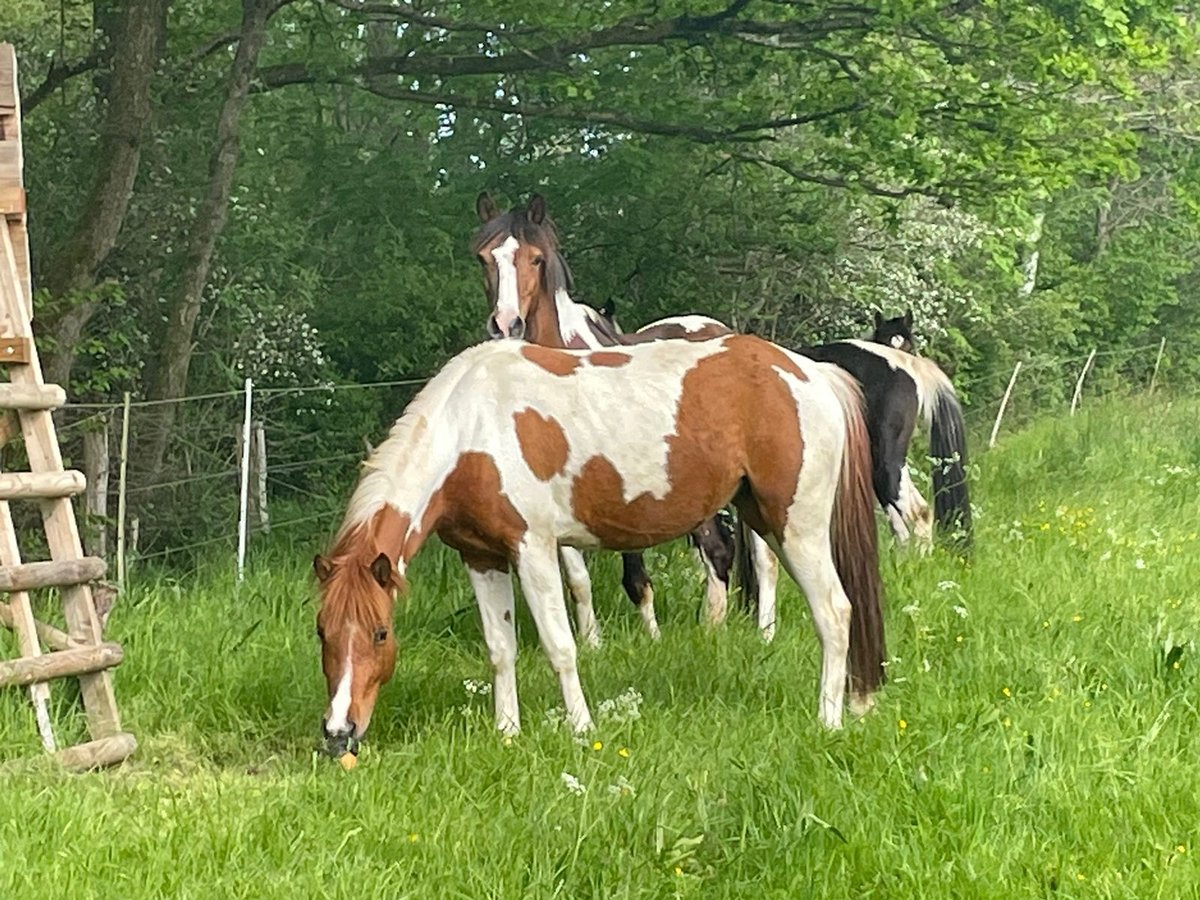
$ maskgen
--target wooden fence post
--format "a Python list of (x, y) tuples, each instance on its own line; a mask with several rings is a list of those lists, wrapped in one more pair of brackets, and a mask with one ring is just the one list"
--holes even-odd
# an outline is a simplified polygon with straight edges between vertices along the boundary
[(1088, 357), (1077, 381), (1071, 402), (1070, 411), (1071, 417), (1075, 414), (1081, 395), (1082, 388), (1084, 380), (1093, 362), (1096, 355), (1097, 349), (1093, 348)]
[(100, 415), (98, 427), (85, 429), (83, 437), (84, 471), (86, 479), (84, 533), (86, 550), (90, 555), (103, 558), (107, 556), (108, 500), (110, 466), (109, 447), (109, 420), (107, 415)]
[(1022, 366), (1022, 361), (1018, 361), (1015, 366), (1009, 381), (1005, 392), (992, 429), (989, 442), (989, 448), (994, 447), (996, 442), (1000, 425), (1020, 370)]
[(262, 420), (254, 420), (251, 430), (252, 456), (251, 467), (254, 486), (251, 498), (253, 519), (258, 528), (268, 534), (270, 529), (267, 488), (267, 453), (265, 439), (265, 427)]

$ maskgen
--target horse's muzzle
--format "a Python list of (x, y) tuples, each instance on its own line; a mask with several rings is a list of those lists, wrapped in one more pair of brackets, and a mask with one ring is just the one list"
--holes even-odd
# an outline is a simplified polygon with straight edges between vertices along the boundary
[(357, 755), (360, 744), (360, 740), (356, 736), (356, 725), (351, 721), (347, 730), (343, 731), (332, 732), (328, 729), (326, 721), (322, 723), (322, 729), (324, 734), (326, 751), (330, 756), (339, 757), (348, 752)]
[(519, 339), (523, 338), (525, 331), (525, 321), (519, 316), (511, 320), (506, 327), (502, 326), (494, 314), (488, 317), (487, 326), (488, 338), (497, 339), (508, 337)]

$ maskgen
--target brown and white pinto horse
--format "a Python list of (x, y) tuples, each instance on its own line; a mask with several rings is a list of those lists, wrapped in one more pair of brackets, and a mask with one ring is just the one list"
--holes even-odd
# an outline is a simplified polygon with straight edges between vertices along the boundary
[[(622, 334), (602, 313), (570, 299), (571, 273), (559, 249), (556, 227), (546, 212), (545, 200), (535, 193), (525, 208), (500, 212), (486, 192), (478, 196), (476, 207), (482, 224), (470, 244), (483, 270), (485, 290), (491, 309), (486, 326), (491, 338), (517, 337), (549, 348), (596, 349), (674, 339), (696, 341), (733, 334), (732, 329), (715, 319), (697, 315), (674, 317), (649, 324), (635, 334)], [(690, 536), (707, 574), (706, 608), (708, 621), (717, 624), (725, 619), (729, 578), (734, 559), (732, 533), (719, 517), (702, 523)], [(599, 630), (591, 603), (591, 581), (581, 554), (570, 548), (562, 548), (563, 570), (576, 603), (578, 630), (590, 644), (599, 643)], [(640, 612), (649, 633), (656, 638), (660, 635), (654, 608), (653, 587), (641, 553), (623, 553), (623, 588)], [(750, 551), (760, 572), (759, 583), (774, 585), (778, 569), (765, 544), (756, 540)], [(773, 632), (773, 620), (768, 619), (763, 629), (768, 640)], [(766, 604), (767, 612), (773, 614), (773, 603)]]
[(823, 651), (818, 714), (825, 726), (840, 727), (847, 687), (854, 709), (865, 709), (883, 680), (884, 640), (868, 443), (858, 389), (846, 374), (748, 335), (701, 342), (663, 341), (615, 350), (567, 351), (512, 341), (485, 342), (456, 356), (423, 389), (365, 465), (330, 555), (313, 561), (322, 596), (318, 622), (329, 699), (323, 723), (330, 753), (354, 750), (369, 725), (379, 687), (391, 676), (397, 654), (391, 619), (396, 596), (404, 590), (407, 567), (429, 535), (435, 533), (467, 563), (493, 664), (496, 727), (514, 733), (520, 722), (515, 677), (514, 593), (508, 568), (515, 567), (551, 666), (559, 677), (568, 720), (577, 731), (590, 728), (591, 718), (576, 671), (576, 648), (565, 607), (556, 555), (558, 545), (638, 550), (683, 536), (730, 501), (769, 543), (807, 596)]

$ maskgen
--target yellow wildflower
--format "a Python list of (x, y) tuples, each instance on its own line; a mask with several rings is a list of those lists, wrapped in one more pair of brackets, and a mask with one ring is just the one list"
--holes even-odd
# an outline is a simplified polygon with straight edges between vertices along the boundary
[(599, 751), (603, 749), (603, 743), (597, 739), (592, 745), (592, 749), (595, 751)]
[(902, 718), (898, 720), (898, 726), (899, 730), (903, 731), (907, 729), (908, 725), (905, 719)]
[(1006, 697), (1011, 697), (1011, 691), (1009, 687), (1006, 686), (1002, 688), (1002, 694)]
[(408, 841), (411, 843), (416, 843), (420, 841), (420, 835), (414, 832), (408, 834)]
[(628, 759), (630, 755), (630, 751), (626, 747), (621, 747), (617, 752), (620, 757)]

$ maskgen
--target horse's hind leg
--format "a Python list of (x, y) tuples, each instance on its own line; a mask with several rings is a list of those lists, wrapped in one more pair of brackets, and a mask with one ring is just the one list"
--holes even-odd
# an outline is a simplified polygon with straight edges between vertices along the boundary
[(576, 606), (576, 628), (584, 643), (593, 648), (598, 648), (601, 643), (600, 629), (594, 612), (591, 580), (582, 552), (574, 548), (561, 546), (559, 552), (565, 577)]
[(776, 595), (778, 576), (778, 560), (764, 539), (756, 533), (751, 532), (751, 552), (758, 582), (758, 627), (764, 640), (770, 642), (774, 637), (776, 626)]
[(807, 520), (788, 524), (779, 543), (779, 558), (790, 576), (796, 581), (806, 595), (822, 647), (823, 658), (820, 685), (819, 713), (821, 721), (830, 728), (841, 728), (847, 681), (851, 605), (839, 579), (833, 558), (828, 528), (813, 527), (813, 522)]
[(733, 535), (716, 516), (704, 523), (689, 536), (706, 571), (707, 579), (705, 618), (709, 625), (719, 625), (723, 623), (727, 614), (729, 580), (734, 558)]
[(913, 531), (919, 541), (923, 552), (931, 552), (933, 541), (933, 517), (930, 507), (913, 482), (907, 465), (902, 465), (900, 473), (899, 504), (905, 519), (912, 524)]
[(656, 640), (661, 636), (655, 613), (653, 585), (645, 570), (643, 553), (622, 553), (623, 572), (622, 583), (628, 596), (640, 612), (647, 631), (652, 638)]
[(525, 598), (534, 618), (545, 653), (560, 683), (567, 718), (576, 733), (590, 729), (592, 721), (578, 676), (576, 647), (563, 597), (562, 583), (556, 558), (556, 541), (526, 535), (520, 546), (517, 568)]

